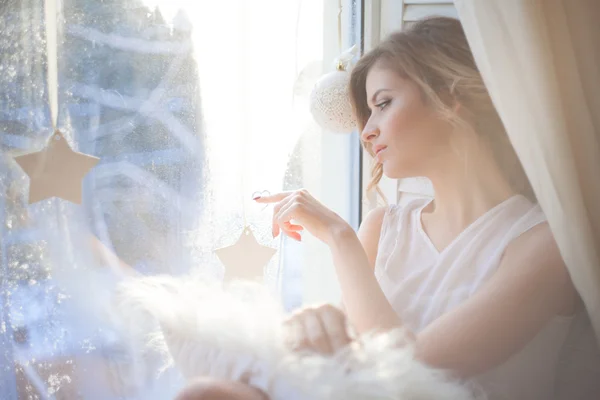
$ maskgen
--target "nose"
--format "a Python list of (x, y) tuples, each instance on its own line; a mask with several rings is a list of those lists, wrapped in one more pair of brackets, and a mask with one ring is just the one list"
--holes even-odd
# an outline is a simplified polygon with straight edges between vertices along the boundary
[(374, 139), (379, 136), (379, 130), (376, 125), (371, 122), (372, 121), (367, 121), (367, 123), (363, 129), (361, 135), (362, 140), (366, 143), (370, 142)]

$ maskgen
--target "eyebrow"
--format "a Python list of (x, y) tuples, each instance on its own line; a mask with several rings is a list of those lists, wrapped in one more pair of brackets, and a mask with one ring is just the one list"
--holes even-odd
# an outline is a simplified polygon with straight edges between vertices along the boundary
[(374, 103), (375, 101), (375, 100), (379, 94), (380, 93), (386, 91), (391, 91), (391, 89), (387, 89), (383, 88), (382, 89), (378, 89), (373, 95), (371, 99), (371, 103)]

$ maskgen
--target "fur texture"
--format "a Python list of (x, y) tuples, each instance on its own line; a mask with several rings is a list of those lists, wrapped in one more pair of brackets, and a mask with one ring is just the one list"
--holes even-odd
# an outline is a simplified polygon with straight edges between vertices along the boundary
[(359, 337), (353, 345), (331, 357), (317, 354), (291, 352), (285, 347), (281, 322), (285, 316), (281, 304), (258, 283), (234, 283), (223, 289), (219, 283), (161, 276), (128, 281), (120, 287), (118, 295), (118, 309), (138, 334), (151, 332), (152, 321), (158, 322), (150, 344), (163, 350), (187, 379), (203, 376), (245, 381), (265, 391), (272, 400), (388, 399), (407, 400), (470, 400), (483, 397), (473, 394), (473, 389), (464, 384), (449, 380), (443, 372), (430, 368), (415, 360), (410, 348), (397, 345), (403, 340), (400, 332)]

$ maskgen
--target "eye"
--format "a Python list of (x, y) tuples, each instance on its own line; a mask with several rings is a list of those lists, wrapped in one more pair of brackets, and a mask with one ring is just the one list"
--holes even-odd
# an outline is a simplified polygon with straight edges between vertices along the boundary
[(389, 106), (390, 100), (385, 100), (375, 105), (375, 107), (379, 108), (379, 110), (383, 110), (388, 104)]

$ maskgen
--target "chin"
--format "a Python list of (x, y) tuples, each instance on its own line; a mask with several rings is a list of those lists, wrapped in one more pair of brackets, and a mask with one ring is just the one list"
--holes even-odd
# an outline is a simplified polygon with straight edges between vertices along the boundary
[(415, 177), (420, 176), (413, 168), (408, 168), (404, 166), (392, 165), (389, 163), (383, 163), (383, 173), (387, 178), (392, 179), (398, 179), (411, 178)]

